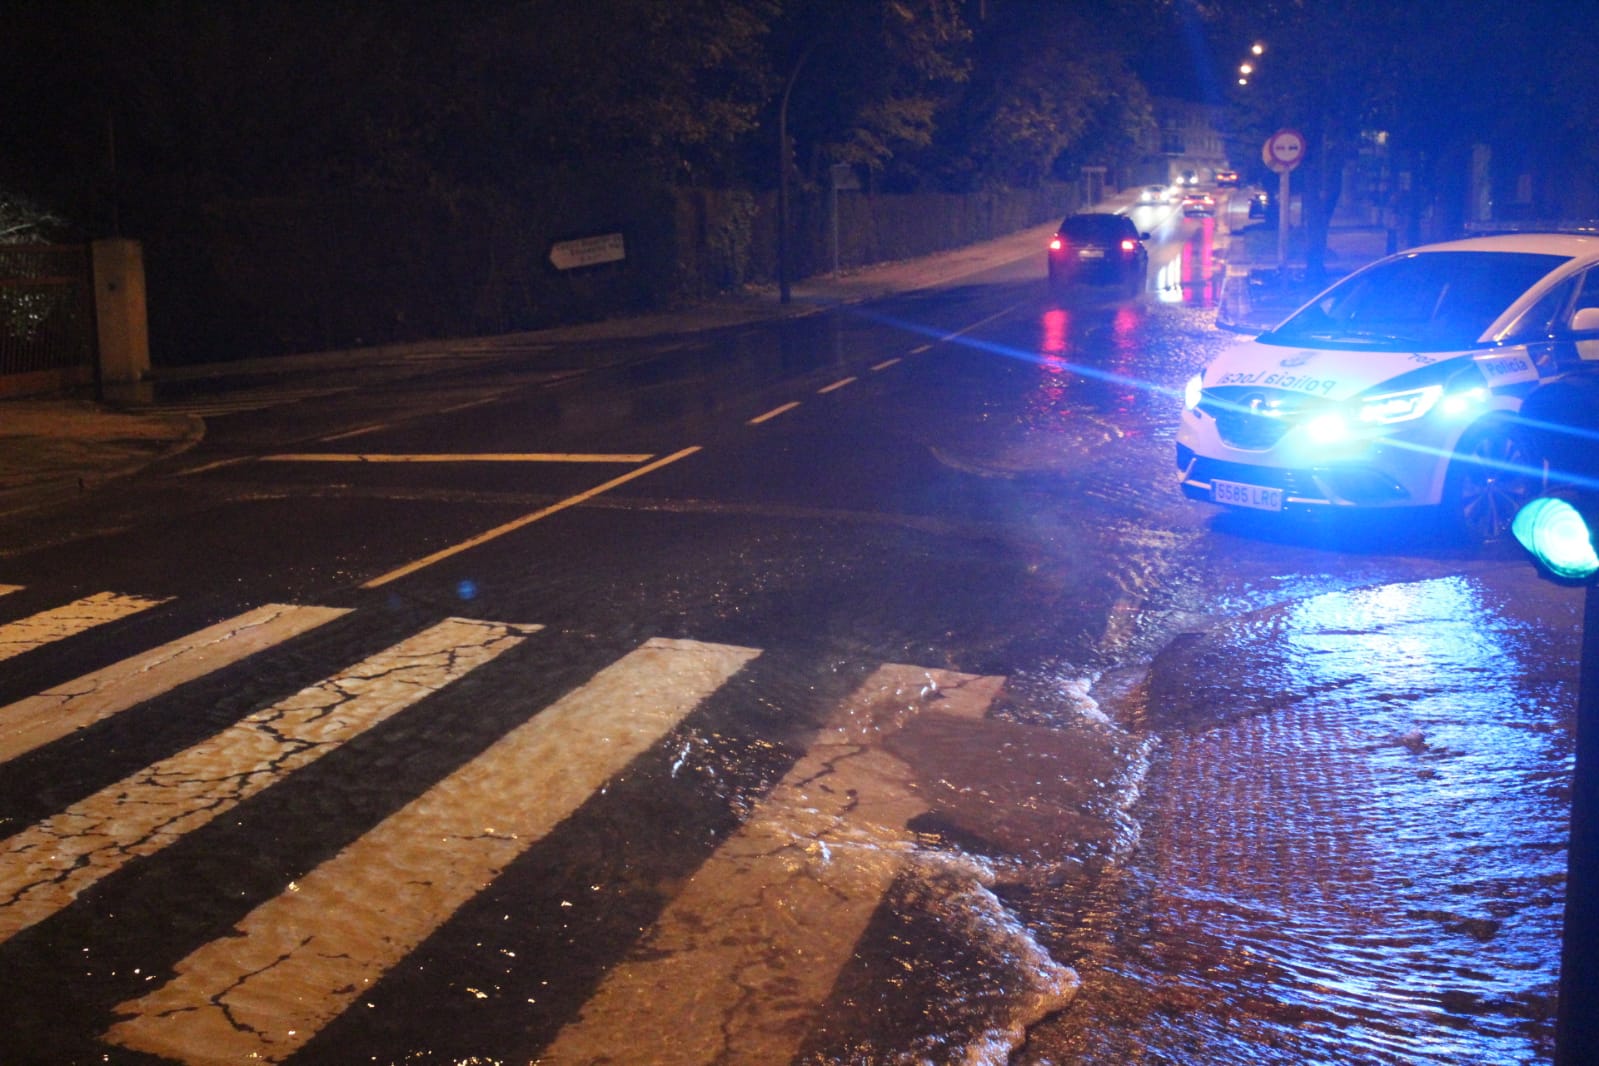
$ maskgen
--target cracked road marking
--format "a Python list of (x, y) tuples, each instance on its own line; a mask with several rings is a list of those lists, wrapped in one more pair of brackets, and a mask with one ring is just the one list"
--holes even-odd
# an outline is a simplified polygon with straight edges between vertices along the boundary
[(628, 960), (610, 972), (580, 1014), (536, 1060), (543, 1066), (637, 1061), (639, 1048), (648, 1048), (652, 1066), (789, 1062), (810, 1032), (810, 1014), (823, 1003), (882, 898), (915, 850), (915, 841), (906, 824), (927, 808), (912, 788), (912, 770), (879, 745), (918, 712), (981, 719), (1005, 680), (899, 665), (881, 667), (838, 710), (807, 752), (742, 827), (706, 861)]
[(343, 609), (268, 604), (201, 630), (193, 634), (0, 708), (0, 763), (121, 712), (141, 702), (348, 613)]
[(242, 920), (229, 934), (203, 947), (178, 964), (176, 978), (147, 996), (120, 1005), (118, 1014), (131, 1015), (104, 1034), (110, 1043), (191, 1063), (280, 1062), (294, 1053), (504, 869), (759, 653), (753, 649), (656, 639), (647, 643), (510, 732), (479, 756)]
[[(57, 640), (83, 632), (95, 626), (120, 619), (166, 602), (164, 598), (155, 600), (106, 592), (102, 592), (50, 610), (0, 626), (0, 662)], [(13, 586), (0, 586), (0, 590), (7, 592), (15, 590)]]
[(508, 650), (538, 628), (449, 619), (273, 706), (257, 712), (190, 749), (156, 763), (8, 839), (0, 856), (0, 943), (71, 904), (78, 894), (138, 857), (151, 855), (368, 729)]

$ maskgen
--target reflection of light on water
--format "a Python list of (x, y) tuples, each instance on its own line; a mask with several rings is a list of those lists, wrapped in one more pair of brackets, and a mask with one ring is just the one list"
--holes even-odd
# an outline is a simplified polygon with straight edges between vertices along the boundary
[(1069, 315), (1064, 309), (1055, 308), (1047, 311), (1042, 318), (1043, 333), (1041, 353), (1046, 368), (1058, 371), (1063, 367), (1064, 357), (1067, 353)]
[[(957, 343), (969, 350), (1042, 365), (1048, 361), (1043, 354), (980, 340), (968, 335), (945, 333), (924, 325), (867, 311), (855, 311), (861, 317), (931, 338), (938, 342)], [(1131, 386), (1145, 393), (1180, 401), (1183, 397), (1183, 387), (1162, 385), (1144, 377), (1125, 376), (1064, 358), (1064, 352), (1057, 360), (1062, 369), (1081, 377)], [(1051, 311), (1050, 315), (1059, 314), (1058, 318), (1045, 318), (1046, 328), (1052, 323), (1058, 323), (1063, 349), (1072, 347), (1068, 330), (1069, 319), (1064, 311)], [(1136, 312), (1124, 308), (1132, 317), (1131, 322), (1136, 323)]]
[(1200, 228), (1196, 239), (1185, 243), (1181, 254), (1160, 268), (1157, 275), (1156, 293), (1162, 302), (1171, 304), (1186, 303), (1204, 307), (1213, 306), (1216, 300), (1215, 257), (1215, 218), (1205, 217), (1200, 220)]
[(1043, 373), (1038, 386), (1028, 398), (1026, 408), (1029, 415), (1036, 417), (1052, 417), (1058, 414), (1068, 414), (1064, 402), (1069, 382), (1067, 355), (1071, 343), (1069, 332), (1071, 320), (1067, 310), (1053, 308), (1045, 312), (1041, 320), (1042, 334), (1038, 364)]
[[(1556, 977), (1566, 812), (1562, 786), (1570, 764), (1557, 701), (1569, 698), (1554, 678), (1529, 675), (1526, 654), (1534, 639), (1465, 576), (1313, 597), (1270, 617), (1215, 660), (1226, 676), (1204, 679), (1207, 692), (1235, 692), (1239, 703), (1261, 711), (1173, 741), (1172, 778), (1159, 825), (1158, 884), (1173, 926), (1173, 970), (1203, 957), (1213, 998), (1236, 1009), (1212, 1053), (1228, 1041), (1278, 1049), (1251, 1062), (1351, 1061), (1386, 1063), (1532, 1062), (1549, 1023)], [(1198, 1018), (1171, 1031), (1172, 1041), (1191, 1040), (1207, 1023)]]
[(1175, 304), (1183, 302), (1182, 274), (1184, 263), (1180, 257), (1170, 261), (1160, 268), (1157, 277), (1156, 293), (1162, 302)]

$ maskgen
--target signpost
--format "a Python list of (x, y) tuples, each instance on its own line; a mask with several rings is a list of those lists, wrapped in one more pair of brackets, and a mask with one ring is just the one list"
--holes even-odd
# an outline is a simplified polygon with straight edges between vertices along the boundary
[(1263, 146), (1262, 157), (1266, 165), (1279, 175), (1278, 206), (1278, 253), (1277, 258), (1279, 271), (1285, 265), (1287, 257), (1287, 237), (1289, 225), (1290, 172), (1300, 165), (1306, 151), (1305, 137), (1297, 130), (1284, 128), (1269, 137)]
[(563, 271), (617, 261), (625, 259), (624, 237), (620, 232), (554, 243), (551, 247), (548, 256), (549, 262), (557, 269)]

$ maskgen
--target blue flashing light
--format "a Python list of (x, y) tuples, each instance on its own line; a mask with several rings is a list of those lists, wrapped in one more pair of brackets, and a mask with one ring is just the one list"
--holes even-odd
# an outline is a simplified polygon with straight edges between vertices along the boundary
[(1583, 512), (1566, 499), (1546, 496), (1532, 500), (1518, 512), (1512, 523), (1512, 534), (1550, 574), (1561, 579), (1573, 581), (1585, 580), (1599, 573), (1599, 556), (1594, 549), (1593, 530)]

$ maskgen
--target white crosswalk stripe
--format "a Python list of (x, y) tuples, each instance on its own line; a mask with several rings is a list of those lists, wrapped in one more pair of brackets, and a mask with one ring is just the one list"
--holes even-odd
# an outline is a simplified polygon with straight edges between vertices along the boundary
[[(127, 709), (152, 696), (202, 676), (347, 613), (338, 609), (269, 604), (252, 610), (165, 645), (0, 708), (0, 764)], [(66, 631), (55, 633), (58, 640)], [(147, 606), (158, 601), (142, 601)]]
[[(100, 1040), (186, 1064), (287, 1061), (463, 908), (761, 654), (757, 648), (653, 638), (548, 705), (534, 708), (508, 733), (176, 964), (171, 979), (116, 1007)], [(914, 718), (982, 719), (1005, 678), (885, 664), (834, 709), (796, 764), (672, 897), (640, 942), (615, 965), (537, 1060), (550, 1065), (634, 1061), (641, 1046), (661, 1065), (791, 1061), (885, 895), (919, 852), (910, 824), (927, 810), (911, 769), (883, 743)], [(542, 626), (449, 618), (252, 714), (185, 750), (164, 758), (0, 841), (0, 946), (56, 915), (114, 873), (144, 861), (366, 732), (525, 642)], [(0, 764), (351, 613), (347, 609), (268, 604), (0, 709)], [(35, 616), (9, 637), (32, 648), (69, 636), (90, 617), (119, 618), (164, 601), (108, 596)]]
[[(909, 785), (910, 769), (879, 744), (917, 711), (980, 719), (1005, 680), (891, 664), (880, 669), (841, 706), (803, 757), (738, 832), (718, 849), (680, 893), (633, 955), (611, 972), (581, 1013), (538, 1058), (542, 1066), (630, 1061), (638, 1048), (649, 1047), (652, 1066), (700, 1066), (707, 1063), (783, 1063), (791, 1060), (808, 1032), (807, 1017), (824, 999), (881, 899), (901, 871), (915, 841), (905, 826), (926, 809)], [(735, 909), (728, 906), (730, 896), (745, 902)]]
[[(65, 637), (86, 631), (96, 626), (123, 618), (158, 605), (164, 601), (104, 592), (10, 623), (0, 626), (0, 662)], [(3, 589), (11, 591), (15, 586)]]
[(70, 904), (81, 891), (135, 859), (157, 852), (292, 773), (519, 643), (536, 628), (450, 619), (343, 672), (248, 717), (222, 733), (107, 788), (58, 815), (4, 841), (0, 869), (0, 943)]
[[(120, 1006), (117, 1013), (133, 1015), (107, 1032), (109, 1042), (191, 1063), (279, 1062), (288, 1057), (527, 849), (659, 738), (757, 653), (750, 649), (654, 639), (501, 739), (494, 746), (241, 922), (230, 936), (214, 941), (179, 964), (177, 978), (150, 994)], [(411, 878), (396, 878), (395, 869), (417, 871)]]

